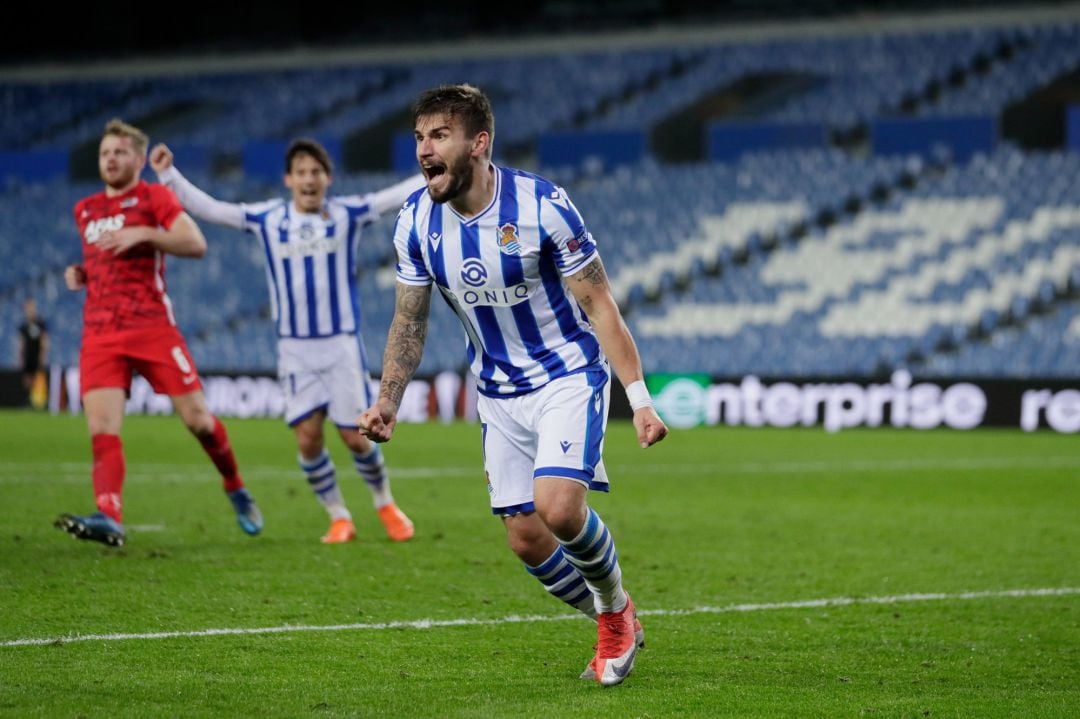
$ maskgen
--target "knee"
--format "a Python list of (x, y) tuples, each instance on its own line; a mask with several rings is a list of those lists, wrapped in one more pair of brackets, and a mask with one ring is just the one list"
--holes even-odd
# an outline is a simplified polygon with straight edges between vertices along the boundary
[(120, 422), (111, 417), (100, 414), (92, 414), (87, 416), (87, 425), (90, 436), (94, 436), (103, 434), (118, 435), (120, 430)]
[(534, 534), (512, 533), (508, 535), (508, 541), (511, 551), (520, 558), (527, 560), (534, 552), (534, 548), (538, 542), (538, 536)]
[(323, 435), (318, 432), (306, 431), (299, 431), (296, 435), (298, 451), (305, 459), (313, 459), (317, 457), (322, 453), (324, 446)]
[(86, 418), (88, 430), (91, 436), (102, 434), (117, 435), (120, 433), (122, 418), (122, 414), (100, 409), (91, 410), (87, 407)]
[(202, 438), (212, 435), (214, 430), (214, 417), (207, 407), (196, 407), (187, 409), (181, 413), (181, 419), (190, 432), (197, 437)]
[(343, 430), (341, 433), (342, 438), (345, 443), (354, 454), (365, 455), (371, 450), (373, 443), (358, 431), (348, 430)]
[(531, 515), (518, 515), (514, 517), (507, 518), (507, 539), (510, 548), (518, 558), (530, 565), (534, 566), (538, 565), (551, 555), (555, 544), (555, 540), (548, 529), (540, 521), (530, 521), (536, 518)]
[(546, 501), (537, 503), (537, 511), (546, 526), (558, 537), (564, 541), (568, 541), (574, 538), (580, 533), (585, 521), (585, 508), (580, 502), (559, 498), (551, 498)]

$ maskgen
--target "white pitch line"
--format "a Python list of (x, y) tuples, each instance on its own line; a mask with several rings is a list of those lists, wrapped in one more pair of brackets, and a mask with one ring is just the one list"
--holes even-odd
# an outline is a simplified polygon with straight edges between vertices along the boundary
[[(582, 615), (512, 615), (506, 617), (491, 619), (464, 618), (447, 620), (424, 619), (420, 620), (328, 625), (283, 625), (275, 627), (249, 628), (222, 628), (188, 631), (78, 635), (49, 638), (30, 638), (0, 641), (0, 647), (59, 645), (76, 642), (210, 637), (293, 633), (404, 629), (426, 630), (440, 628), (548, 622), (583, 619)], [(639, 611), (639, 616), (685, 616), (699, 614), (719, 614), (859, 605), (881, 605), (935, 601), (965, 601), (994, 598), (1020, 598), (1080, 595), (1080, 587), (1062, 587), (952, 593), (916, 593), (888, 596), (854, 597), (840, 597), (784, 602), (735, 604), (719, 607), (702, 606), (689, 609), (665, 610), (661, 609)]]
[[(842, 474), (868, 472), (922, 472), (942, 470), (1045, 469), (1080, 468), (1080, 457), (1071, 456), (1027, 457), (939, 458), (894, 459), (890, 460), (858, 459), (776, 462), (750, 462), (678, 463), (615, 465), (611, 468), (615, 473), (646, 472), (662, 473), (697, 472), (723, 477), (753, 474)], [(85, 483), (89, 478), (89, 464), (76, 463), (0, 462), (0, 484), (40, 482), (39, 472), (46, 468), (50, 471), (50, 483)], [(138, 464), (127, 475), (126, 480), (134, 483), (155, 482), (220, 482), (219, 478), (200, 465), (191, 465), (188, 473), (178, 472), (178, 465)], [(398, 479), (417, 479), (480, 476), (480, 464), (464, 466), (415, 467), (390, 467), (392, 477)], [(253, 467), (245, 471), (244, 476), (262, 481), (274, 480), (297, 481), (302, 475), (296, 470), (272, 467)]]

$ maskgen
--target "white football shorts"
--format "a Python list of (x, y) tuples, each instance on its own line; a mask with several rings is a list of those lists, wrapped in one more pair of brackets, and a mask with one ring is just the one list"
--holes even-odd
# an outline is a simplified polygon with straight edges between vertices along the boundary
[(610, 389), (610, 375), (606, 364), (559, 378), (532, 392), (518, 397), (496, 398), (479, 395), (477, 408), (481, 421), (484, 463), (493, 514), (505, 515), (534, 511), (534, 479), (541, 476), (560, 477), (579, 482), (593, 490), (608, 491), (608, 480), (601, 457), (607, 420)]
[(319, 410), (325, 410), (330, 420), (340, 427), (354, 428), (356, 417), (374, 401), (370, 394), (369, 376), (359, 339), (354, 335), (338, 335), (325, 338), (279, 338), (278, 374), (285, 398), (285, 419), (291, 427)]

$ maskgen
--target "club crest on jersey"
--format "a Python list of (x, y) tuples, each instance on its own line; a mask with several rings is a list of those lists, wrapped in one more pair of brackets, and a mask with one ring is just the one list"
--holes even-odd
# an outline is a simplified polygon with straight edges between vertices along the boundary
[(511, 223), (506, 223), (498, 228), (499, 233), (498, 242), (500, 251), (504, 254), (515, 256), (520, 255), (521, 251), (518, 235), (518, 230), (517, 226)]

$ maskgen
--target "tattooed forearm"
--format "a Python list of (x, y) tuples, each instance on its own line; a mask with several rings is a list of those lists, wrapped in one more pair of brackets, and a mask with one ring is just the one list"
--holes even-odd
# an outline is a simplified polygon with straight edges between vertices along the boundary
[(431, 291), (431, 287), (418, 287), (399, 284), (397, 288), (395, 312), (388, 336), (383, 365), (383, 373), (380, 390), (380, 397), (393, 403), (395, 407), (399, 406), (406, 387), (420, 364), (427, 333)]
[(408, 384), (408, 380), (387, 379), (385, 376), (380, 385), (380, 397), (392, 402), (394, 407), (400, 407), (401, 402), (406, 388)]
[(575, 280), (593, 285), (599, 286), (606, 285), (608, 282), (601, 258), (597, 257), (592, 261), (586, 267), (574, 275)]

